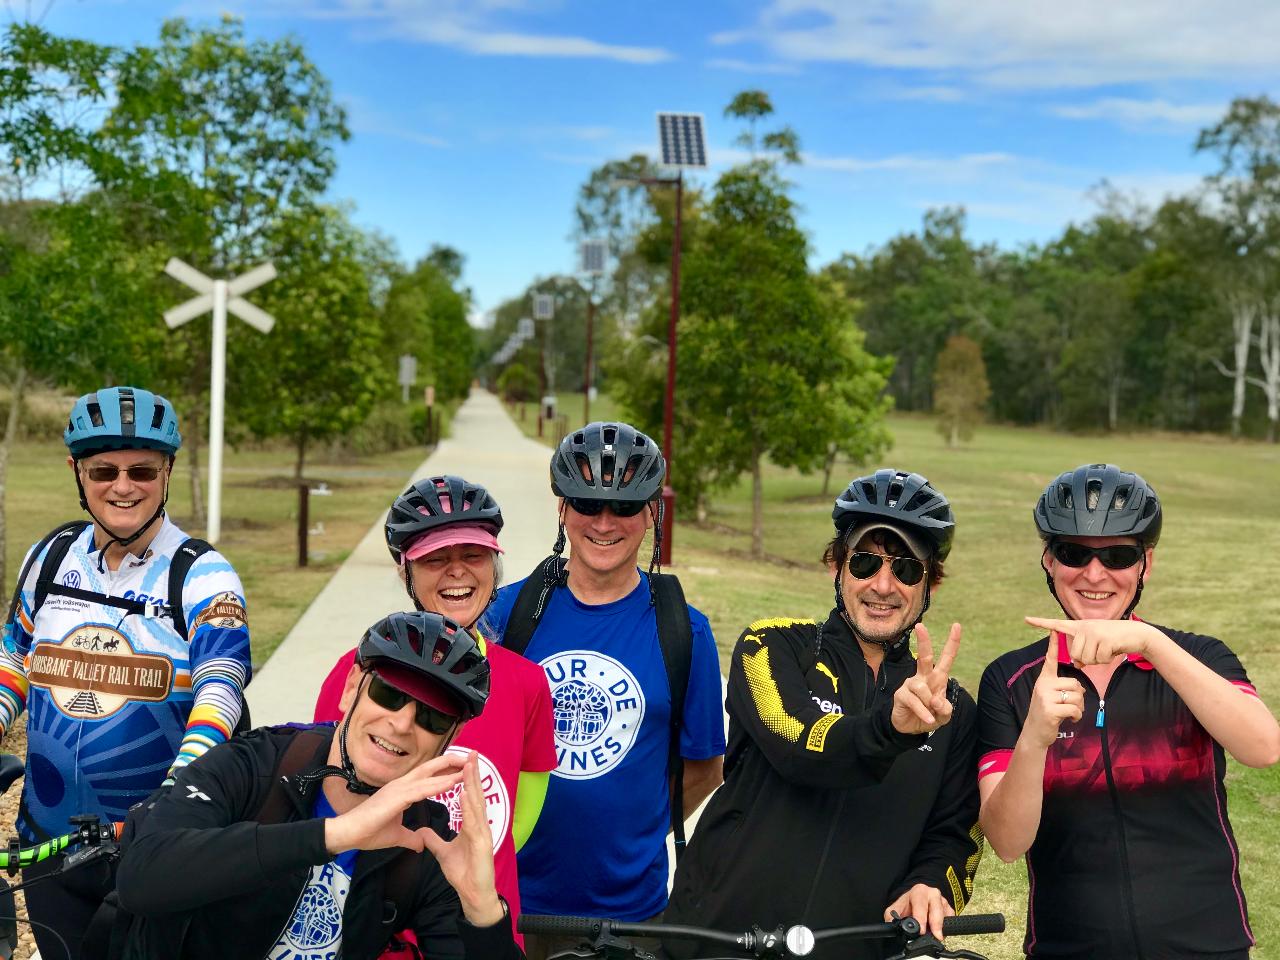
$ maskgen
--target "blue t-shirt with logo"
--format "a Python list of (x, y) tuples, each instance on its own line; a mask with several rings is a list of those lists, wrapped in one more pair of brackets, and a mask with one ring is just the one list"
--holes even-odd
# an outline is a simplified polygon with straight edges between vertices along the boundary
[[(266, 960), (331, 960), (341, 954), (342, 921), (345, 904), (350, 888), (358, 851), (352, 850), (340, 853), (327, 863), (314, 866), (293, 913), (280, 934), (275, 945), (267, 954)], [(330, 818), (337, 815), (322, 790), (318, 790), (312, 813), (315, 818)]]
[[(565, 587), (556, 589), (524, 655), (543, 667), (551, 686), (558, 765), (552, 773), (545, 804), (533, 833), (519, 853), (518, 867), (523, 912), (599, 916), (631, 921), (652, 918), (666, 906), (668, 867), (665, 840), (671, 821), (667, 762), (671, 700), (647, 578), (641, 575), (640, 584), (623, 599), (600, 605), (583, 604)], [(693, 649), (680, 746), (683, 758), (700, 761), (722, 755), (725, 749), (722, 690), (717, 650), (706, 616), (690, 606)], [(498, 635), (503, 631), (523, 581), (503, 588), (486, 616)]]

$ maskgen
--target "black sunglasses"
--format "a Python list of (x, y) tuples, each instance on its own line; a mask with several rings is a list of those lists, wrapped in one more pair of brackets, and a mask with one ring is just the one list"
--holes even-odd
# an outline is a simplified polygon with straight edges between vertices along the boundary
[(636, 516), (646, 508), (648, 501), (621, 501), (570, 497), (565, 499), (570, 507), (578, 513), (587, 516), (595, 516), (600, 514), (606, 507), (619, 518), (628, 518)]
[(1051, 546), (1051, 553), (1058, 561), (1066, 566), (1077, 568), (1085, 567), (1096, 556), (1106, 568), (1113, 570), (1127, 569), (1138, 563), (1142, 556), (1143, 551), (1139, 546), (1131, 544), (1118, 544), (1095, 548), (1080, 543), (1068, 541), (1055, 541)]
[(914, 558), (906, 557), (892, 557), (870, 552), (854, 552), (848, 557), (848, 570), (856, 579), (864, 580), (876, 575), (886, 560), (890, 561), (890, 569), (895, 578), (907, 586), (914, 586), (922, 581), (925, 571), (924, 563)]
[[(114, 482), (122, 469), (114, 464), (96, 464), (86, 467), (86, 474), (92, 482)], [(123, 469), (130, 480), (137, 483), (155, 482), (161, 471), (160, 467), (149, 465), (133, 465)]]
[(410, 702), (415, 703), (415, 723), (423, 729), (435, 735), (442, 735), (447, 733), (459, 722), (458, 718), (414, 698), (386, 682), (375, 672), (369, 672), (368, 692), (371, 700), (380, 707), (393, 712), (397, 712)]

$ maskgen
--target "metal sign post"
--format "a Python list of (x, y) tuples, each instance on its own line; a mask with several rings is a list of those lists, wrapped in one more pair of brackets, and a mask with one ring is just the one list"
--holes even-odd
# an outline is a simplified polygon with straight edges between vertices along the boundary
[(162, 317), (169, 328), (173, 329), (212, 310), (208, 497), (206, 541), (215, 545), (220, 537), (221, 485), (224, 421), (227, 313), (229, 311), (263, 333), (269, 333), (275, 322), (272, 316), (243, 299), (241, 295), (275, 278), (277, 273), (273, 263), (263, 264), (231, 280), (214, 280), (177, 258), (170, 258), (164, 269), (165, 273), (197, 292), (197, 296), (165, 312)]
[(593, 332), (595, 308), (595, 287), (599, 277), (604, 275), (608, 249), (605, 240), (587, 240), (581, 244), (581, 272), (590, 278), (590, 283), (586, 288), (587, 300), (586, 347), (584, 379), (583, 423), (590, 423), (590, 404), (593, 390), (592, 377)]
[(398, 381), (402, 388), (402, 402), (409, 403), (409, 389), (415, 383), (417, 376), (417, 357), (408, 353), (399, 356)]

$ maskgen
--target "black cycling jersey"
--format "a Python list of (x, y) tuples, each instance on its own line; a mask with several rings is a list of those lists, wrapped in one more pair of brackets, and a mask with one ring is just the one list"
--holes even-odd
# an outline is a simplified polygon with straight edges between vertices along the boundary
[[(1058, 674), (1077, 678), (1086, 689), (1083, 720), (1063, 723), (1046, 759), (1043, 805), (1038, 833), (1026, 857), (1030, 889), (1025, 952), (1032, 957), (1146, 958), (1245, 957), (1253, 941), (1238, 869), (1238, 848), (1226, 813), (1225, 754), (1172, 688), (1145, 658), (1132, 654), (1115, 671), (1101, 696), (1084, 673), (1072, 665), (1064, 637), (1058, 634)], [(999, 657), (984, 672), (979, 691), (979, 778), (1005, 770), (1024, 723), (1048, 643), (1042, 640)], [(1156, 627), (1247, 695), (1257, 695), (1237, 657), (1218, 639)]]

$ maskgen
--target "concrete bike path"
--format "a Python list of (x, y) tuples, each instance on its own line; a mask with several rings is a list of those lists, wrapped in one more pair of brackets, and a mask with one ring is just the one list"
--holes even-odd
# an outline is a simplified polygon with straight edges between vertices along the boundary
[[(386, 614), (407, 608), (408, 600), (384, 545), (384, 511), (301, 617), (266, 664), (257, 671), (246, 692), (254, 725), (309, 721), (321, 683), (340, 656), (351, 649), (369, 626)], [(453, 418), (452, 437), (442, 441), (413, 474), (412, 479), (446, 473), (457, 474), (488, 487), (503, 508), (504, 526), (501, 537), (506, 581), (522, 578), (549, 552), (556, 536), (555, 501), (548, 482), (549, 447), (522, 435), (493, 394), (475, 390)]]

